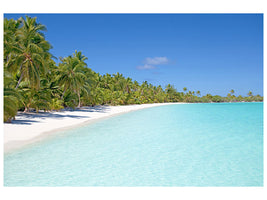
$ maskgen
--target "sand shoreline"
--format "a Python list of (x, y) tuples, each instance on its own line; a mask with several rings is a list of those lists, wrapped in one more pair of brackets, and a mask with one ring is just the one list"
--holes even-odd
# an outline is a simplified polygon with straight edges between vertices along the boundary
[(96, 121), (102, 119), (129, 112), (152, 107), (159, 106), (175, 104), (184, 104), (182, 103), (156, 103), (154, 104), (131, 105), (121, 106), (107, 106), (85, 107), (71, 111), (65, 110), (60, 111), (56, 112), (51, 112), (43, 113), (45, 112), (35, 113), (18, 113), (15, 120), (11, 123), (4, 123), (4, 153), (8, 153), (23, 147), (24, 146), (40, 141), (49, 136), (52, 136), (56, 133), (65, 130), (82, 126)]

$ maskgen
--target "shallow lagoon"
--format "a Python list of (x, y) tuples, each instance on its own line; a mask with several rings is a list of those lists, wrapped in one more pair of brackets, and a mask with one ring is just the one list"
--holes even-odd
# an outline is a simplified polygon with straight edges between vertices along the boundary
[(96, 122), (87, 126), (63, 132), (54, 137), (5, 155), (4, 160), (4, 186), (11, 186), (263, 186), (263, 103), (214, 103), (210, 104), (188, 104), (161, 106), (132, 112)]

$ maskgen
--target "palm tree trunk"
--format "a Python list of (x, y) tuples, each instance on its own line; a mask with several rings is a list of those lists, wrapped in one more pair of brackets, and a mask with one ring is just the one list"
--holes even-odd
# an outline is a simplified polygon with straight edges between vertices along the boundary
[(78, 94), (79, 104), (78, 102), (78, 107), (79, 109), (81, 105), (80, 104), (80, 93), (79, 90), (77, 94)]
[(20, 84), (20, 83), (22, 80), (23, 76), (23, 72), (22, 72), (16, 87), (16, 90)]
[(29, 111), (28, 110), (28, 109), (25, 105), (24, 113)]

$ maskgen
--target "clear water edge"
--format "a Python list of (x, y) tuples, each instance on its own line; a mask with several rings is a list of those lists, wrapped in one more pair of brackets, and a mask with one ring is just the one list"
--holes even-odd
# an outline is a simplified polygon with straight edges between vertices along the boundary
[(191, 104), (171, 105), (159, 107), (149, 108), (113, 117), (79, 128), (63, 132), (55, 137), (4, 156), (4, 186), (11, 186), (263, 186), (263, 103), (226, 103), (224, 104)]
[[(68, 126), (63, 128), (59, 128), (51, 131), (46, 132), (38, 136), (37, 136), (24, 144), (15, 148), (8, 149), (7, 151), (4, 151), (4, 155), (6, 156), (10, 154), (15, 153), (24, 149), (31, 148), (34, 146), (35, 146), (52, 139), (56, 137), (58, 137), (58, 135), (66, 134), (66, 130), (68, 133), (68, 131), (90, 125), (110, 118), (113, 117), (125, 114), (126, 113), (117, 113), (110, 116), (107, 116), (96, 119), (86, 121), (82, 123), (76, 125)], [(132, 110), (127, 112), (128, 113), (138, 111), (136, 110)], [(146, 109), (148, 108), (143, 108)]]

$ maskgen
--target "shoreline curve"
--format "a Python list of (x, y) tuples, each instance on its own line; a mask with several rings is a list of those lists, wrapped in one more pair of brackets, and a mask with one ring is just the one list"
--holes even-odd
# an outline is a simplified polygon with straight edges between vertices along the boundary
[(185, 103), (179, 102), (177, 103), (159, 103), (134, 105), (112, 106), (106, 106), (84, 107), (79, 108), (72, 111), (64, 110), (53, 112), (27, 113), (18, 113), (15, 120), (11, 123), (4, 123), (4, 154), (9, 153), (31, 144), (41, 141), (50, 136), (52, 136), (59, 132), (71, 129), (90, 124), (99, 120), (130, 112), (147, 108), (166, 105), (181, 104), (187, 104)]

